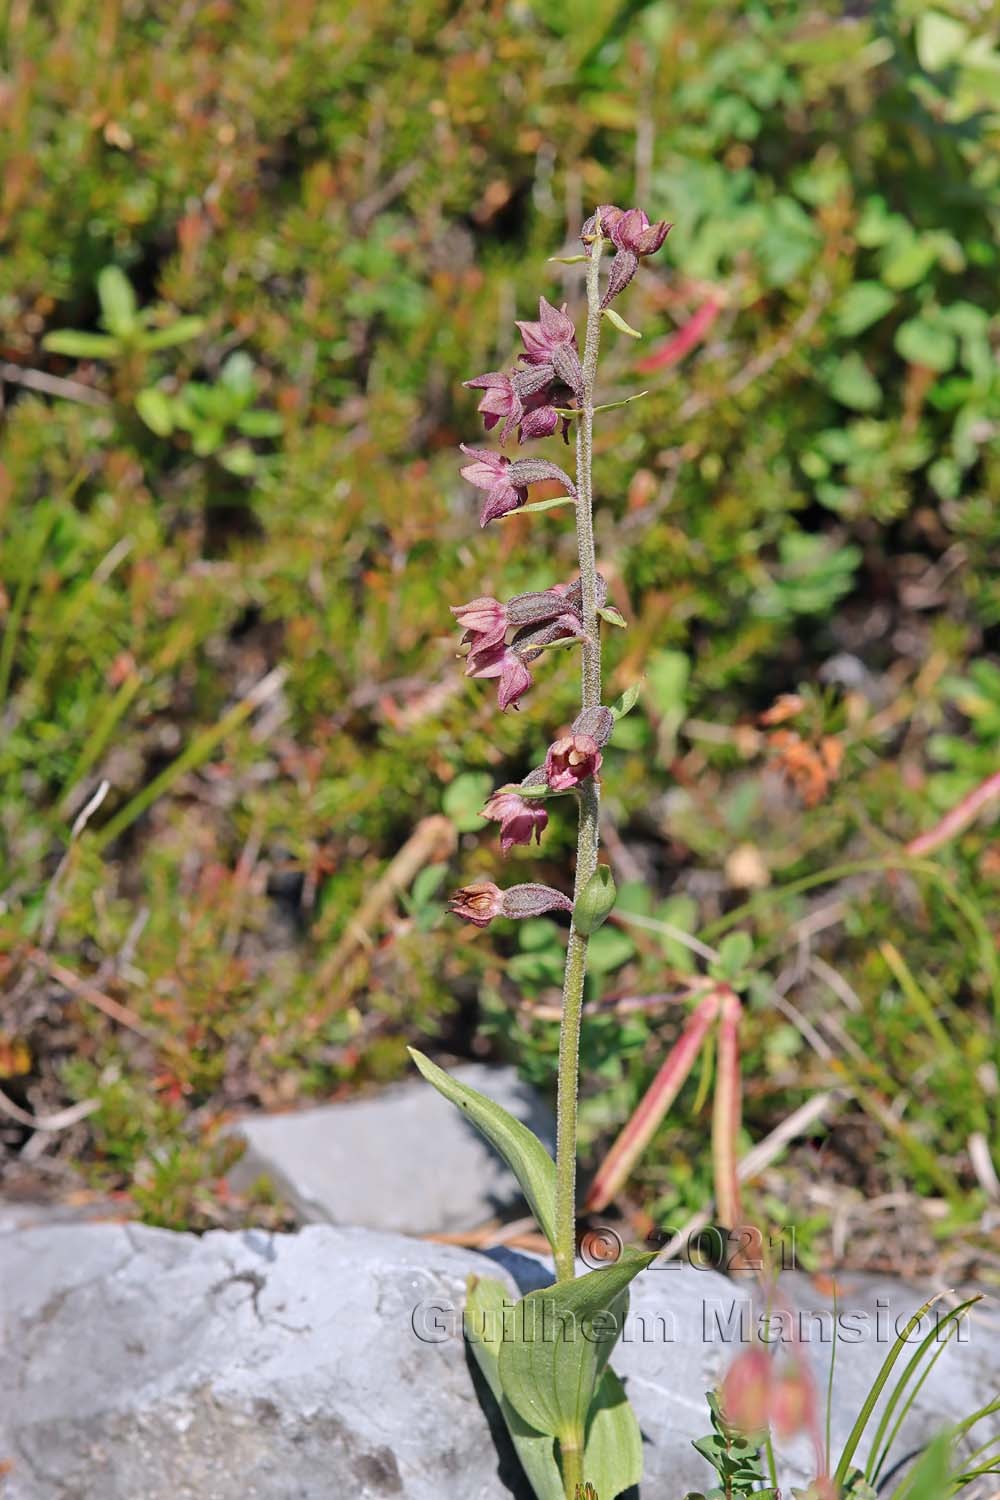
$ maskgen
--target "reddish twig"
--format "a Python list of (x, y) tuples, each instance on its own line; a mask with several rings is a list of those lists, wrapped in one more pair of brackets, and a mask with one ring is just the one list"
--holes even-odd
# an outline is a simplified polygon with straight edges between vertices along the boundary
[(718, 1016), (725, 987), (716, 985), (700, 1002), (687, 1021), (681, 1036), (670, 1052), (643, 1098), (622, 1130), (598, 1169), (586, 1199), (585, 1208), (589, 1213), (603, 1210), (619, 1190), (660, 1124), (690, 1073), (709, 1029)]
[(737, 1162), (737, 1148), (741, 1109), (741, 1089), (738, 1033), (742, 1010), (738, 996), (726, 986), (720, 986), (721, 995), (712, 1135), (712, 1149), (717, 1213), (720, 1223), (727, 1228), (733, 1228), (740, 1222), (741, 1206)]
[(917, 857), (931, 853), (953, 838), (959, 835), (990, 802), (1000, 797), (1000, 770), (987, 778), (965, 796), (931, 828), (908, 842), (905, 847), (907, 854)]

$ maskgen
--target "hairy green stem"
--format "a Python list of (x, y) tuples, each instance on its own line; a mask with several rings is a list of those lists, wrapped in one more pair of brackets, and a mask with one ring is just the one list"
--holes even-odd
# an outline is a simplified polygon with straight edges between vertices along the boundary
[[(600, 338), (600, 264), (603, 242), (598, 238), (592, 247), (587, 276), (587, 319), (583, 363), (583, 394), (576, 434), (576, 522), (585, 637), (582, 648), (581, 707), (585, 709), (601, 705), (601, 660), (593, 522), (592, 453), (594, 390)], [(570, 926), (564, 982), (558, 1071), (555, 1242), (554, 1253), (557, 1281), (572, 1280), (575, 1268), (577, 1099), (581, 1020), (589, 938)], [(574, 900), (578, 899), (597, 867), (599, 840), (599, 787), (593, 776), (581, 784)]]

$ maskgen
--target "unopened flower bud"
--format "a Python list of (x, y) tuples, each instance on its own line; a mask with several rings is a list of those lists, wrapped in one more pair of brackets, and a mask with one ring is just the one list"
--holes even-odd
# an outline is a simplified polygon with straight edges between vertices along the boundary
[(599, 748), (603, 748), (610, 739), (615, 721), (612, 711), (603, 705), (598, 707), (582, 710), (572, 724), (572, 733), (588, 735), (595, 741)]
[(617, 894), (614, 878), (609, 867), (599, 865), (574, 904), (574, 922), (578, 931), (588, 936), (599, 929), (613, 909)]
[(813, 1394), (809, 1380), (801, 1369), (793, 1368), (776, 1377), (772, 1385), (770, 1404), (770, 1416), (775, 1434), (781, 1438), (788, 1438), (809, 1427)]
[(551, 744), (547, 753), (545, 765), (549, 787), (555, 791), (567, 791), (598, 772), (602, 763), (602, 756), (596, 741), (588, 734), (570, 734), (559, 739)]

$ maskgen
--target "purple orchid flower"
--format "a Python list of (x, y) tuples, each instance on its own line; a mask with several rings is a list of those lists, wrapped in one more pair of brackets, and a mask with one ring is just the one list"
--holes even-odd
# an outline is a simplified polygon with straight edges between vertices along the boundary
[(487, 802), (482, 811), (482, 816), (500, 823), (501, 852), (505, 855), (514, 844), (530, 845), (533, 834), (538, 843), (548, 822), (548, 814), (539, 800), (525, 798), (515, 792), (496, 792)]
[(467, 676), (485, 679), (498, 679), (498, 703), (501, 710), (506, 711), (509, 707), (518, 708), (517, 701), (532, 684), (532, 675), (518, 654), (501, 641), (495, 645), (474, 651), (469, 656), (466, 671)]

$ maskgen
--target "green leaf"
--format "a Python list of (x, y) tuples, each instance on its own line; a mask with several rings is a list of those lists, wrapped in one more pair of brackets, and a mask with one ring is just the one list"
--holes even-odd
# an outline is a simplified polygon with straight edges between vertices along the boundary
[(55, 331), (46, 335), (42, 341), (42, 346), (46, 351), (73, 358), (85, 358), (113, 359), (122, 352), (119, 340), (109, 335), (89, 333), (84, 331), (67, 329)]
[(904, 1490), (905, 1500), (940, 1500), (949, 1493), (951, 1473), (951, 1446), (948, 1433), (942, 1433), (933, 1439), (906, 1480)]
[(507, 517), (531, 512), (541, 512), (550, 510), (560, 506), (576, 503), (576, 496), (562, 495), (525, 504), (514, 511), (508, 512)]
[(718, 951), (719, 957), (710, 967), (711, 976), (736, 984), (740, 979), (753, 954), (753, 942), (749, 934), (743, 931), (736, 931), (726, 935), (719, 944)]
[(608, 623), (619, 628), (627, 628), (627, 622), (621, 612), (616, 607), (607, 605), (598, 609), (597, 614)]
[(687, 703), (687, 693), (691, 670), (690, 661), (686, 653), (674, 650), (660, 650), (650, 657), (647, 666), (647, 678), (653, 705), (659, 714), (668, 716), (679, 725), (683, 720)]
[(838, 333), (845, 337), (852, 337), (863, 331), (886, 315), (894, 305), (896, 300), (892, 291), (875, 281), (859, 281), (849, 287), (838, 302), (835, 315)]
[(142, 348), (149, 353), (174, 347), (197, 338), (205, 328), (205, 320), (197, 316), (180, 317), (168, 326), (152, 330), (144, 334), (141, 340)]
[(592, 1485), (600, 1500), (613, 1500), (624, 1491), (638, 1485), (642, 1477), (643, 1460), (641, 1431), (620, 1379), (610, 1367), (605, 1369), (590, 1409), (584, 1456), (584, 1479)]
[[(595, 405), (593, 409), (594, 414), (618, 409), (626, 406), (640, 399), (649, 394), (649, 390), (643, 390), (628, 397), (612, 402)], [(582, 413), (581, 408), (558, 408), (554, 408), (560, 416), (568, 418), (579, 417)]]
[(239, 430), (248, 437), (263, 439), (280, 437), (284, 429), (284, 422), (279, 413), (261, 408), (255, 408), (241, 414), (238, 418), (236, 424)]
[(500, 1154), (514, 1173), (536, 1220), (551, 1244), (555, 1244), (555, 1164), (546, 1149), (530, 1129), (512, 1116), (498, 1104), (455, 1080), (416, 1049), (408, 1048), (410, 1054), (422, 1075), (446, 1098), (458, 1107)]
[(629, 714), (637, 702), (642, 686), (641, 681), (636, 681), (629, 686), (612, 707), (611, 711), (616, 722)]
[(907, 227), (907, 233), (889, 242), (882, 257), (882, 278), (886, 285), (896, 290), (911, 287), (922, 281), (938, 256), (934, 242), (927, 237), (919, 238)]
[(553, 1438), (530, 1427), (517, 1412), (504, 1395), (499, 1368), (499, 1352), (503, 1337), (504, 1319), (511, 1307), (508, 1290), (501, 1282), (492, 1279), (469, 1277), (465, 1321), (466, 1337), (474, 1357), (498, 1405), (527, 1479), (537, 1500), (564, 1500), (565, 1491), (555, 1455)]
[(634, 339), (640, 339), (643, 335), (627, 323), (623, 317), (613, 309), (609, 307), (602, 310), (603, 314), (614, 327), (624, 334)]
[(582, 1277), (528, 1294), (516, 1306), (498, 1357), (503, 1392), (520, 1416), (533, 1428), (567, 1442), (580, 1442), (585, 1434), (592, 1400), (627, 1313), (629, 1282), (654, 1259), (653, 1255), (626, 1256), (613, 1265), (587, 1273)]
[(582, 263), (591, 259), (588, 255), (582, 253), (565, 256), (552, 256), (547, 258), (550, 263), (556, 263), (566, 265), (570, 265)]
[(898, 353), (911, 364), (925, 367), (939, 373), (947, 371), (954, 365), (957, 352), (957, 344), (954, 334), (941, 324), (926, 318), (917, 317), (904, 322), (899, 328), (895, 337), (895, 346)]
[(173, 404), (170, 397), (163, 391), (152, 387), (140, 391), (135, 398), (135, 407), (142, 421), (156, 436), (167, 437), (172, 433), (174, 425), (173, 418)]
[(442, 810), (452, 821), (459, 832), (474, 832), (482, 826), (482, 808), (492, 789), (492, 777), (487, 772), (462, 772), (446, 787), (442, 799)]
[(229, 392), (242, 396), (247, 400), (251, 399), (255, 391), (254, 370), (253, 361), (245, 351), (239, 350), (229, 356), (224, 363), (220, 372), (220, 382)]
[(97, 277), (97, 289), (104, 325), (112, 334), (125, 339), (137, 329), (137, 304), (134, 290), (128, 278), (120, 268), (112, 265), (103, 268)]
[(900, 1355), (907, 1346), (910, 1334), (918, 1327), (923, 1317), (944, 1293), (937, 1293), (921, 1305), (895, 1339), (861, 1406), (858, 1415), (845, 1443), (833, 1478), (836, 1485), (842, 1485), (848, 1473), (856, 1450), (867, 1427), (879, 1398)]
[(937, 11), (928, 10), (919, 18), (916, 28), (916, 50), (921, 66), (929, 72), (939, 71), (958, 59), (969, 40), (969, 32), (962, 23)]
[(833, 366), (827, 377), (827, 388), (834, 399), (853, 410), (869, 411), (879, 407), (882, 399), (881, 389), (859, 353), (853, 352), (846, 355)]
[(248, 477), (254, 473), (258, 466), (258, 460), (252, 449), (247, 444), (237, 443), (223, 450), (218, 457), (219, 464), (228, 472), (240, 477)]
[(635, 955), (635, 946), (628, 934), (615, 927), (604, 927), (595, 932), (590, 940), (588, 955), (588, 967), (593, 974), (604, 974), (613, 972)]

